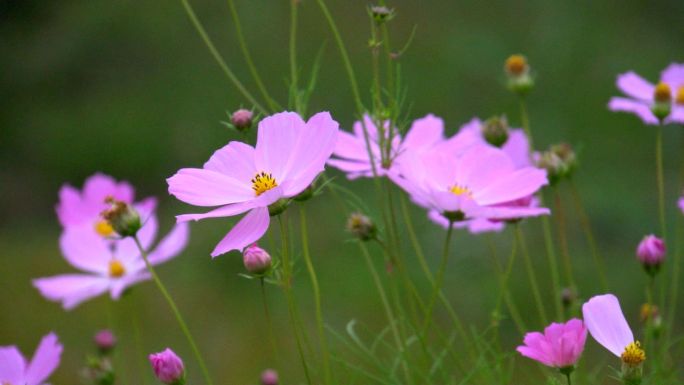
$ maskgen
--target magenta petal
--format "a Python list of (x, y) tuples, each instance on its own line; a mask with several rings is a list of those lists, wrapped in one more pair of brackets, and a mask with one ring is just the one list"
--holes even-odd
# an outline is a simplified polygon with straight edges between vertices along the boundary
[(606, 294), (593, 297), (582, 306), (584, 321), (590, 333), (595, 340), (615, 355), (620, 357), (624, 350), (630, 343), (634, 342), (633, 334), (622, 312), (618, 299), (613, 294)]
[(645, 101), (649, 101), (653, 99), (654, 87), (653, 85), (634, 72), (629, 72), (618, 75), (617, 86), (622, 92), (631, 97)]
[(254, 197), (254, 193), (250, 180), (237, 180), (221, 173), (215, 171), (204, 169), (185, 168), (180, 170), (173, 176), (167, 179), (169, 187), (169, 193), (173, 195), (180, 200), (187, 203), (199, 206), (215, 206), (246, 201)]
[(22, 384), (25, 382), (24, 375), (26, 364), (25, 360), (20, 351), (14, 346), (5, 346), (0, 348), (0, 377), (1, 381), (6, 381), (12, 384)]
[(224, 238), (223, 238), (212, 252), (210, 256), (215, 257), (233, 250), (241, 251), (246, 247), (260, 239), (268, 229), (270, 219), (267, 207), (259, 207), (252, 210), (236, 224)]
[(37, 279), (33, 280), (33, 284), (41, 293), (47, 299), (54, 301), (62, 302), (63, 307), (67, 310), (72, 309), (82, 302), (86, 300), (104, 293), (109, 287), (109, 278), (88, 275), (76, 274), (69, 274)]
[(161, 240), (154, 250), (149, 253), (149, 260), (152, 265), (160, 264), (178, 255), (186, 246), (189, 236), (189, 227), (187, 223), (180, 223), (175, 225), (173, 229)]
[(655, 125), (659, 124), (659, 120), (651, 111), (650, 106), (642, 102), (626, 98), (616, 97), (612, 97), (608, 106), (611, 111), (630, 112), (635, 114), (642, 119), (643, 122), (650, 125)]
[(25, 378), (27, 385), (39, 385), (43, 383), (57, 367), (59, 364), (61, 355), (63, 350), (63, 346), (59, 342), (57, 337), (54, 333), (50, 333), (43, 338), (36, 351), (26, 371)]

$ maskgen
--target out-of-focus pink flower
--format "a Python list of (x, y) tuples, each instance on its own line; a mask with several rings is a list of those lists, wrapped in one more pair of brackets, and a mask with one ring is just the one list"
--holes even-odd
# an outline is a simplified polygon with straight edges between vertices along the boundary
[(684, 214), (684, 196), (682, 196), (678, 201), (678, 205), (683, 214)]
[(271, 266), (272, 260), (270, 255), (267, 251), (260, 247), (256, 243), (249, 246), (244, 250), (243, 255), (243, 259), (244, 265), (248, 272), (255, 274), (262, 274), (268, 270)]
[[(659, 125), (659, 120), (652, 111), (655, 101), (654, 95), (656, 89), (655, 85), (649, 82), (634, 72), (630, 71), (619, 75), (617, 79), (617, 86), (627, 97), (612, 97), (609, 103), (609, 109), (613, 111), (620, 111), (633, 113), (640, 117), (644, 123), (652, 125)], [(670, 114), (664, 121), (664, 123), (684, 123), (684, 64), (680, 63), (672, 63), (666, 69), (661, 72), (660, 82), (669, 86), (671, 94), (672, 105)]]
[(108, 329), (104, 329), (97, 332), (94, 337), (94, 341), (99, 350), (103, 352), (106, 352), (114, 348), (116, 344), (116, 339), (112, 331)]
[[(112, 299), (118, 299), (126, 288), (136, 283), (150, 278), (143, 260), (133, 239), (129, 237), (110, 243), (104, 241), (101, 237), (96, 235), (88, 228), (78, 226), (65, 229), (60, 238), (60, 246), (65, 259), (74, 267), (87, 273), (85, 274), (70, 274), (34, 279), (33, 284), (45, 298), (62, 303), (63, 307), (69, 311), (84, 301), (109, 291)], [(151, 250), (157, 231), (157, 222), (153, 213), (149, 211), (141, 211), (141, 216), (147, 219), (137, 235), (143, 247), (149, 251), (149, 262), (155, 265), (165, 262), (179, 254), (184, 248), (187, 242), (189, 230), (187, 224), (178, 224)]]
[(183, 361), (171, 349), (167, 348), (160, 353), (150, 354), (149, 359), (156, 377), (162, 382), (166, 384), (180, 384), (184, 382), (184, 376), (185, 374)]
[(16, 346), (6, 346), (0, 347), (0, 384), (25, 385), (45, 385), (45, 382), (55, 369), (58, 367), (63, 347), (59, 342), (57, 337), (53, 332), (43, 337), (30, 362), (28, 363)]
[(278, 385), (279, 383), (279, 379), (278, 374), (275, 370), (271, 369), (267, 369), (262, 372), (261, 377), (261, 384), (264, 385)]
[(549, 210), (545, 208), (515, 206), (509, 203), (531, 196), (547, 183), (546, 171), (532, 167), (516, 168), (515, 164), (503, 150), (485, 145), (474, 145), (461, 154), (450, 151), (447, 146), (421, 154), (405, 153), (406, 161), (402, 162), (401, 176), (391, 176), (393, 181), (410, 194), (413, 201), (431, 211), (437, 212), (451, 222), (474, 219), (507, 220), (548, 214)]
[(518, 347), (517, 351), (524, 356), (537, 361), (547, 366), (558, 368), (564, 368), (574, 366), (579, 359), (583, 351), (586, 340), (587, 330), (582, 321), (578, 319), (572, 319), (565, 323), (553, 323), (545, 328), (544, 333), (536, 332), (526, 333), (524, 340), (524, 345)]
[(656, 266), (661, 264), (665, 258), (666, 252), (666, 247), (664, 241), (652, 234), (644, 237), (637, 247), (636, 254), (641, 263), (646, 266)]
[(222, 206), (207, 213), (181, 215), (177, 217), (180, 222), (217, 217), (233, 216), (248, 212), (219, 243), (210, 255), (214, 257), (232, 250), (241, 250), (260, 239), (270, 226), (269, 206), (281, 199), (294, 197), (309, 187), (317, 176), (322, 171), (334, 148), (338, 131), (338, 125), (327, 112), (318, 113), (305, 122), (298, 114), (291, 112), (282, 112), (259, 121), (256, 148), (240, 142), (232, 142), (215, 152), (202, 169), (192, 168), (181, 169), (168, 180), (169, 192), (181, 201), (198, 206)]
[(633, 334), (624, 316), (617, 298), (611, 294), (593, 296), (589, 301), (584, 304), (582, 309), (583, 313), (584, 321), (590, 333), (595, 340), (615, 355), (620, 358), (629, 345), (635, 341)]

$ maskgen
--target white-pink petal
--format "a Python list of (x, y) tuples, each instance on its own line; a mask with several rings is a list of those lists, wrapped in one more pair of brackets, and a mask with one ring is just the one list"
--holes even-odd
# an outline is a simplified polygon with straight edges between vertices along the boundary
[(645, 101), (650, 101), (653, 99), (654, 85), (649, 82), (634, 72), (629, 72), (618, 75), (617, 86), (622, 92), (631, 97)]
[(237, 180), (224, 174), (211, 170), (203, 169), (185, 168), (180, 170), (173, 176), (167, 179), (169, 187), (169, 193), (173, 195), (178, 199), (187, 203), (199, 206), (216, 206), (246, 201), (254, 197), (254, 192), (250, 180)]
[(64, 347), (59, 342), (57, 336), (53, 333), (44, 336), (36, 350), (32, 359), (25, 373), (25, 381), (27, 385), (40, 385), (49, 377), (59, 364), (61, 355)]
[(585, 324), (593, 338), (599, 343), (619, 358), (627, 346), (634, 341), (633, 334), (626, 320), (622, 311), (617, 297), (611, 294), (606, 294), (593, 297), (583, 305), (583, 315)]

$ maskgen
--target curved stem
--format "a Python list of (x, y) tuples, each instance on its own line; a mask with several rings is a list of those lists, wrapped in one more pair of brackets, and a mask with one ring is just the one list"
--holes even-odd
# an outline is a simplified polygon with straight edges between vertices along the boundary
[(253, 96), (240, 81), (228, 66), (223, 58), (214, 45), (195, 13), (192, 7), (187, 0), (181, 0), (185, 10), (202, 39), (212, 55), (215, 59), (227, 77), (249, 102), (259, 111), (264, 114), (268, 114), (268, 112)]
[(541, 296), (537, 279), (529, 252), (527, 248), (521, 228), (519, 224), (515, 224), (515, 228), (517, 240), (522, 250), (526, 269), (531, 286), (536, 305), (542, 325), (547, 325), (546, 313), (543, 301)]
[(433, 287), (433, 291), (429, 302), (425, 317), (421, 335), (425, 336), (432, 320), (432, 315), (435, 302), (442, 287), (448, 259), (450, 242), (453, 231), (453, 221), (449, 221), (449, 223), (445, 239), (441, 261), (438, 269), (435, 283)]
[(189, 330), (175, 302), (162, 282), (148, 259), (148, 252), (144, 249), (137, 236), (134, 236), (133, 238), (140, 253), (145, 263), (147, 269), (156, 285), (171, 308), (173, 313), (195, 356), (198, 362), (207, 385), (212, 385), (213, 383), (204, 360), (198, 348), (196, 343)]
[(228, 0), (228, 3), (232, 18), (236, 31), (240, 47), (243, 54), (249, 70), (255, 82), (263, 97), (266, 101), (271, 111), (275, 112), (281, 110), (282, 108), (269, 94), (261, 78), (255, 65), (249, 50), (242, 30), (242, 26), (233, 0)]

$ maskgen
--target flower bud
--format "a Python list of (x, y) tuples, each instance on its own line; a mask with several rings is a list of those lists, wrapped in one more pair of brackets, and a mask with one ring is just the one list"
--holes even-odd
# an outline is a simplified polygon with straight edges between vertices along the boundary
[(496, 147), (501, 147), (507, 142), (509, 135), (509, 128), (508, 123), (506, 117), (502, 115), (501, 117), (495, 116), (490, 118), (486, 120), (482, 126), (482, 133), (486, 141), (490, 144)]
[(537, 163), (538, 167), (546, 169), (549, 182), (552, 185), (564, 178), (569, 178), (574, 170), (577, 163), (576, 156), (571, 146), (566, 143), (560, 143), (562, 144), (553, 145), (546, 151), (540, 154)]
[(386, 22), (390, 20), (394, 17), (394, 10), (389, 8), (385, 6), (372, 6), (370, 9), (370, 13), (374, 21), (379, 24)]
[(251, 128), (253, 122), (252, 120), (253, 116), (253, 112), (249, 110), (245, 109), (239, 109), (231, 114), (231, 124), (239, 131), (245, 131)]
[(87, 359), (87, 365), (80, 371), (80, 375), (86, 383), (90, 383), (100, 385), (114, 385), (116, 381), (116, 374), (109, 358), (105, 357), (97, 357), (89, 356)]
[(279, 381), (278, 375), (276, 371), (271, 369), (266, 369), (268, 370), (263, 371), (261, 375), (261, 385), (278, 385)]
[(510, 90), (522, 96), (528, 93), (534, 87), (534, 82), (529, 72), (529, 66), (524, 55), (516, 54), (511, 56), (506, 60), (504, 68), (508, 78), (508, 86)]
[(156, 378), (165, 384), (172, 385), (181, 385), (185, 384), (185, 374), (183, 362), (171, 349), (167, 348), (162, 352), (148, 355)]
[(261, 248), (256, 244), (256, 243), (249, 246), (244, 250), (243, 255), (243, 259), (244, 265), (246, 269), (249, 273), (256, 274), (263, 274), (269, 270), (271, 266), (272, 262), (271, 257), (267, 251)]
[(347, 230), (353, 234), (356, 237), (363, 241), (367, 241), (372, 239), (376, 237), (377, 230), (375, 225), (370, 218), (360, 213), (357, 212), (350, 215), (347, 221)]
[(116, 343), (116, 339), (112, 331), (108, 329), (104, 329), (96, 333), (94, 337), (94, 341), (99, 350), (103, 354), (107, 353), (115, 347)]
[(652, 276), (658, 272), (665, 258), (666, 252), (666, 247), (663, 240), (651, 234), (643, 238), (637, 247), (636, 254), (638, 259), (648, 274)]
[(105, 202), (111, 206), (100, 214), (109, 224), (116, 233), (122, 237), (135, 236), (142, 226), (139, 214), (132, 206), (122, 201), (119, 201), (110, 196), (105, 199)]
[(661, 121), (671, 114), (671, 105), (672, 97), (671, 90), (668, 84), (663, 82), (659, 82), (655, 87), (653, 96), (654, 102), (651, 108), (652, 113)]

